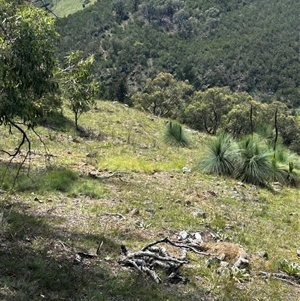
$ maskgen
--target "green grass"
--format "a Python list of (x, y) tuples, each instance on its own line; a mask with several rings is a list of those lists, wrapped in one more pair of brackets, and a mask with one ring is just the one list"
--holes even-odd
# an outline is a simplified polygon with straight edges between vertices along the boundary
[[(204, 174), (195, 168), (203, 154), (203, 143), (210, 138), (198, 132), (187, 130), (192, 142), (188, 148), (173, 147), (165, 144), (163, 137), (165, 121), (115, 103), (98, 101), (96, 109), (83, 115), (80, 124), (89, 135), (80, 137), (68, 122), (61, 122), (56, 130), (42, 127), (36, 129), (47, 146), (47, 157), (38, 137), (31, 133), (33, 154), (30, 167), (26, 164), (13, 190), (9, 193), (18, 165), (10, 169), (2, 179), (0, 210), (1, 223), (0, 234), (1, 249), (0, 254), (0, 299), (9, 301), (16, 300), (134, 300), (214, 300), (218, 301), (235, 300), (298, 300), (299, 289), (286, 283), (273, 279), (266, 281), (257, 274), (261, 270), (276, 273), (281, 266), (292, 274), (298, 273), (296, 252), (299, 248), (300, 232), (299, 218), (300, 210), (300, 190), (282, 185), (280, 191), (264, 189), (223, 176)], [(179, 231), (199, 231), (210, 228), (221, 239), (240, 244), (250, 256), (250, 281), (241, 281), (245, 275), (229, 270), (221, 276), (216, 270), (217, 266), (209, 268), (204, 264), (207, 258), (189, 253), (190, 263), (182, 268), (182, 274), (190, 280), (186, 284), (172, 285), (156, 285), (149, 279), (145, 279), (130, 269), (118, 265), (121, 244), (125, 244), (134, 252), (149, 243), (164, 237), (176, 238)], [(18, 141), (16, 132), (12, 136), (1, 130), (1, 147), (13, 149)], [(86, 259), (80, 264), (73, 263), (76, 253), (81, 251), (94, 254), (101, 245), (97, 258)], [(3, 155), (0, 168), (0, 175), (4, 175), (7, 156)], [(262, 259), (256, 254), (263, 250), (269, 254), (269, 260)], [(72, 113), (65, 108), (64, 114), (72, 121)], [(183, 173), (182, 167), (189, 167), (193, 172)], [(197, 214), (205, 211), (205, 215)]]
[[(82, 0), (53, 0), (53, 3), (54, 5), (52, 9), (55, 14), (59, 17), (64, 17), (70, 14), (74, 13), (79, 10), (81, 10), (83, 9), (83, 5), (82, 5), (84, 1)], [(97, 0), (90, 0), (86, 7), (94, 3)]]

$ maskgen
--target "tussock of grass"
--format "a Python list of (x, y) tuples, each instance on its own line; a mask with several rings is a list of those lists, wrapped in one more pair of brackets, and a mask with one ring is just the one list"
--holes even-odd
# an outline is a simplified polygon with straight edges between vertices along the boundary
[(67, 192), (69, 191), (71, 187), (78, 178), (78, 173), (71, 170), (63, 169), (61, 170), (53, 170), (46, 174), (45, 181), (43, 185), (44, 189), (45, 190), (49, 189), (50, 190), (63, 192)]
[(69, 196), (74, 197), (86, 196), (91, 198), (98, 199), (102, 198), (106, 195), (107, 191), (107, 189), (97, 182), (84, 179), (85, 180), (80, 180), (77, 184), (73, 186), (69, 193)]

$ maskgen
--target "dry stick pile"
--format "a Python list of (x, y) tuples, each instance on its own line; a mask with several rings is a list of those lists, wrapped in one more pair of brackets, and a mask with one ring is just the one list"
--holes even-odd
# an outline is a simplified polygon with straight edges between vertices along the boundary
[[(182, 265), (190, 263), (187, 257), (187, 251), (191, 251), (197, 254), (207, 256), (211, 258), (219, 258), (219, 255), (208, 252), (203, 252), (203, 247), (199, 244), (192, 240), (176, 241), (171, 241), (168, 237), (158, 240), (147, 245), (139, 251), (135, 252), (130, 252), (124, 244), (121, 247), (122, 254), (120, 258), (119, 263), (125, 266), (133, 267), (136, 270), (141, 274), (150, 276), (156, 283), (162, 283), (163, 281), (156, 270), (159, 269), (163, 271), (166, 275), (166, 281), (172, 283), (186, 282), (186, 278), (180, 275), (179, 270)], [(257, 274), (265, 278), (271, 278), (276, 279), (297, 287), (300, 287), (300, 275), (293, 276), (283, 272), (277, 273), (270, 273), (263, 271), (261, 271)], [(177, 248), (181, 249), (181, 256), (178, 258), (170, 255), (165, 247), (157, 247), (157, 245), (161, 243), (165, 243)], [(242, 268), (249, 265), (249, 261), (245, 258), (245, 254), (241, 254), (239, 258), (238, 257), (232, 267), (238, 269)]]
[[(214, 254), (199, 251), (196, 247), (186, 244), (171, 241), (167, 237), (160, 240), (154, 242), (147, 245), (139, 251), (133, 253), (128, 250), (126, 246), (122, 245), (121, 247), (122, 255), (119, 261), (119, 263), (125, 266), (129, 266), (134, 268), (140, 273), (145, 274), (149, 276), (157, 283), (162, 283), (162, 279), (158, 274), (155, 269), (160, 269), (164, 271), (167, 277), (166, 278), (167, 281), (173, 283), (184, 282), (187, 280), (179, 274), (179, 268), (184, 264), (189, 263), (187, 256), (187, 250), (190, 250), (200, 255), (214, 256)], [(180, 248), (182, 252), (180, 259), (170, 255), (164, 247), (160, 247), (154, 246), (161, 243), (166, 243), (172, 245), (173, 247)]]

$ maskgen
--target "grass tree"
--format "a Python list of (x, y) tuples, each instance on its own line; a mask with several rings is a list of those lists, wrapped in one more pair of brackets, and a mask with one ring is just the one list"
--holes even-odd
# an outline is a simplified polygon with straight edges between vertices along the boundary
[(261, 140), (260, 141), (267, 145), (270, 149), (274, 150), (274, 146), (276, 138), (276, 134), (275, 130), (271, 125), (267, 124), (263, 124), (257, 128), (256, 132), (259, 136)]
[(257, 185), (268, 186), (269, 182), (278, 178), (280, 175), (276, 166), (273, 160), (273, 153), (265, 144), (261, 144), (259, 136), (255, 135), (253, 136), (247, 136), (240, 142), (241, 164), (237, 170), (237, 178), (239, 178), (243, 181)]
[(295, 186), (299, 183), (300, 177), (298, 172), (300, 168), (300, 166), (299, 157), (287, 148), (281, 144), (279, 144), (276, 149), (276, 150), (274, 154), (274, 160), (275, 160), (278, 171), (281, 175), (282, 180), (286, 182), (286, 183), (290, 185)]
[(165, 143), (166, 143), (173, 146), (181, 146), (183, 147), (188, 146), (189, 142), (188, 138), (185, 131), (179, 123), (170, 121), (171, 122), (168, 122), (164, 131), (164, 139)]
[(233, 175), (236, 168), (239, 164), (240, 160), (240, 156), (238, 147), (236, 143), (230, 134), (222, 133), (208, 144), (205, 154), (201, 161), (199, 165), (200, 169), (207, 173), (211, 174), (222, 175)]

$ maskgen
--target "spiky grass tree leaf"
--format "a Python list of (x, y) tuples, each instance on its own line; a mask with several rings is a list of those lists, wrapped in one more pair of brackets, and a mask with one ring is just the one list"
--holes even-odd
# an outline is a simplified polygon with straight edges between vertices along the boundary
[(240, 144), (240, 146), (242, 163), (237, 171), (237, 178), (239, 178), (243, 181), (257, 185), (261, 185), (266, 186), (272, 180), (276, 177), (276, 167), (272, 159), (272, 153), (265, 145), (261, 145), (258, 138), (255, 136), (247, 136)]
[(201, 170), (207, 173), (219, 175), (233, 175), (235, 170), (239, 164), (240, 158), (239, 150), (231, 135), (222, 133), (217, 138), (207, 145), (207, 149), (206, 150), (205, 155), (200, 162), (199, 166)]
[(274, 128), (267, 124), (265, 124), (261, 126), (256, 131), (260, 138), (260, 141), (265, 143), (270, 149), (274, 147), (275, 137), (276, 137), (276, 133)]
[(275, 158), (278, 163), (281, 164), (285, 165), (287, 169), (291, 169), (290, 168), (292, 165), (292, 169), (289, 171), (293, 171), (295, 169), (300, 169), (300, 165), (299, 156), (292, 152), (287, 148), (281, 144), (277, 146), (275, 154)]
[(179, 123), (170, 121), (166, 126), (164, 133), (164, 142), (172, 146), (178, 146), (185, 147), (189, 145), (189, 141), (187, 136), (184, 130), (180, 124)]
[(296, 186), (296, 183), (298, 183), (300, 179), (299, 175), (296, 170), (299, 170), (299, 160), (298, 156), (282, 145), (278, 145), (274, 154), (274, 164), (276, 168), (277, 174), (276, 173), (277, 178), (275, 180), (277, 181), (284, 182), (289, 185)]

